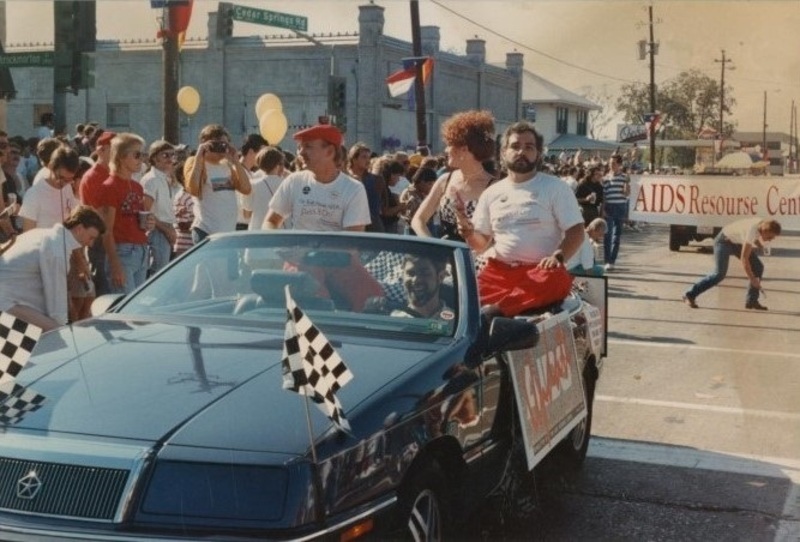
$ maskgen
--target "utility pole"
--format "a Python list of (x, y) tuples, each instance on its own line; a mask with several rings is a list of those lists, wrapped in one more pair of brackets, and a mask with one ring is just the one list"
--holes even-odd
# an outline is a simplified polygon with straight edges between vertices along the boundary
[[(721, 52), (722, 59), (714, 59), (714, 62), (721, 63), (721, 73), (720, 96), (719, 123), (719, 137), (723, 138), (723, 122), (724, 108), (725, 100), (724, 102), (725, 88), (725, 76), (726, 64), (732, 62), (732, 59), (726, 57), (726, 53), (724, 49)], [(731, 70), (735, 69), (732, 65)]]
[(161, 27), (162, 47), (162, 68), (163, 72), (162, 95), (162, 137), (167, 141), (175, 145), (180, 144), (179, 119), (179, 109), (177, 98), (179, 79), (179, 58), (178, 35), (171, 27), (169, 12), (170, 2), (165, 2), (163, 10)]
[(766, 154), (767, 150), (767, 126), (768, 128), (767, 119), (767, 92), (765, 89), (764, 94), (763, 117), (762, 149), (762, 156)]
[[(427, 147), (427, 129), (426, 114), (425, 91), (422, 74), (423, 68), (423, 63), (417, 62), (416, 68), (415, 89), (416, 114), (417, 146), (418, 150)], [(418, 58), (422, 56), (421, 34), (420, 26), (419, 7), (418, 0), (410, 0), (410, 5), (412, 32), (412, 38), (413, 56)]]
[[(650, 86), (650, 111), (655, 116), (656, 112), (656, 97), (655, 74), (655, 66), (654, 57), (656, 53), (655, 48), (653, 10), (652, 4), (648, 7), (649, 19), (649, 34)], [(650, 174), (655, 173), (655, 142), (656, 138), (655, 121), (654, 117), (650, 124), (649, 136), (650, 148)]]

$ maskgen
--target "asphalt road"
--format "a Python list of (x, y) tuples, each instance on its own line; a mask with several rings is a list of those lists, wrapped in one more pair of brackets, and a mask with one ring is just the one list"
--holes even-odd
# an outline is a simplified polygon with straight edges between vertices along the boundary
[(772, 255), (764, 258), (767, 312), (744, 310), (744, 274), (738, 260), (731, 260), (729, 276), (721, 285), (698, 298), (699, 309), (691, 309), (681, 301), (683, 290), (712, 269), (711, 240), (672, 253), (667, 249), (668, 226), (648, 225), (640, 232), (625, 231), (617, 268), (609, 274), (609, 353), (597, 390), (592, 444), (583, 471), (567, 477), (547, 462), (538, 467), (535, 520), (512, 524), (484, 521), (482, 539), (495, 540), (800, 541), (800, 317), (800, 233), (786, 233), (773, 242)]

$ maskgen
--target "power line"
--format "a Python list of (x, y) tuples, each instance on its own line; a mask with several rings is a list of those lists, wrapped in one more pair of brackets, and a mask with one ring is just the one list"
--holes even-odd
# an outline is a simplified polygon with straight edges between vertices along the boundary
[(590, 74), (616, 81), (624, 83), (638, 83), (638, 81), (620, 78), (592, 70), (558, 58), (545, 52), (540, 51), (506, 36), (470, 18), (463, 15), (435, 0), (428, 0), (432, 3), (454, 15), (474, 25), (483, 30), (515, 45), (540, 55), (556, 62)]

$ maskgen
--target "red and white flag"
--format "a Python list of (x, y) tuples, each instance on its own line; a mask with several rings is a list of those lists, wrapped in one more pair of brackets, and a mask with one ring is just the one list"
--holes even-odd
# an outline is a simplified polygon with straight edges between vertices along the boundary
[(422, 78), (423, 84), (427, 84), (433, 69), (433, 57), (411, 57), (403, 59), (403, 69), (393, 73), (387, 77), (386, 81), (390, 95), (396, 97), (403, 95), (413, 88), (416, 76), (417, 66), (422, 64)]

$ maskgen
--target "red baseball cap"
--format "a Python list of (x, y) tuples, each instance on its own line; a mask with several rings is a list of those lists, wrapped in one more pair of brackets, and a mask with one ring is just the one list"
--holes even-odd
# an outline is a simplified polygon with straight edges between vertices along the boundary
[(332, 125), (328, 124), (319, 124), (297, 132), (293, 137), (294, 140), (301, 141), (322, 140), (338, 147), (342, 145), (343, 139), (343, 135), (339, 129)]
[(109, 145), (111, 141), (117, 134), (114, 132), (109, 131), (105, 131), (96, 139), (96, 146), (104, 146)]

